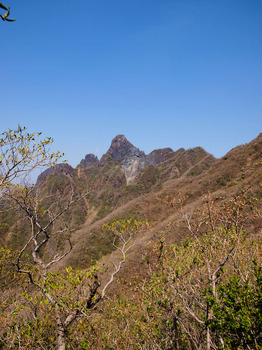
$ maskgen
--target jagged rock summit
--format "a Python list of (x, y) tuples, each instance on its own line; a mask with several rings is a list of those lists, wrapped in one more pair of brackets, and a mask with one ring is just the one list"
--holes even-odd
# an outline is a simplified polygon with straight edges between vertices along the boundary
[(118, 135), (112, 140), (111, 145), (107, 152), (102, 156), (101, 161), (102, 162), (106, 161), (109, 157), (116, 161), (123, 162), (127, 158), (132, 157), (136, 157), (141, 158), (145, 157), (145, 153), (137, 148), (128, 141), (124, 135)]
[(137, 148), (128, 141), (124, 135), (117, 135), (112, 141), (110, 147), (106, 153), (102, 157), (100, 161), (102, 163), (110, 159), (120, 162), (123, 168), (126, 177), (127, 183), (130, 183), (136, 176), (145, 166), (149, 164), (147, 161), (145, 153)]
[(150, 154), (146, 155), (145, 153), (128, 141), (124, 135), (118, 134), (112, 141), (110, 146), (108, 150), (102, 157), (100, 161), (98, 159), (95, 155), (91, 154), (87, 154), (83, 160), (79, 163), (85, 168), (86, 168), (97, 163), (101, 165), (110, 160), (116, 161), (120, 163), (125, 174), (127, 184), (131, 183), (136, 177), (146, 166), (150, 165), (157, 166), (161, 163), (171, 158), (180, 153), (186, 151), (182, 148), (175, 152), (170, 148), (166, 148), (154, 150)]
[(94, 164), (99, 162), (98, 157), (93, 154), (87, 154), (84, 159), (81, 160), (80, 163), (82, 166), (86, 168), (87, 167)]

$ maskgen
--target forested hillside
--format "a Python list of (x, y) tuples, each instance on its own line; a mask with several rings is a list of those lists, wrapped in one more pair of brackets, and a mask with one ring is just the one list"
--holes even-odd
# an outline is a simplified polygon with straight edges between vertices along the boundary
[[(147, 155), (134, 146), (120, 134), (112, 142), (108, 151), (100, 160), (94, 155), (88, 154), (75, 169), (62, 161), (62, 154), (47, 151), (52, 139), (41, 140), (41, 134), (28, 134), (23, 127), (2, 133), (0, 173), (1, 198), (0, 229), (0, 264), (1, 278), (0, 317), (2, 325), (0, 332), (0, 348), (5, 349), (199, 349), (262, 349), (262, 284), (261, 245), (262, 222), (261, 213), (262, 185), (262, 133), (250, 143), (235, 148), (218, 160), (200, 147), (187, 150), (181, 148), (175, 152), (169, 148), (153, 151)], [(34, 185), (28, 181), (30, 173), (39, 166), (45, 169)]]

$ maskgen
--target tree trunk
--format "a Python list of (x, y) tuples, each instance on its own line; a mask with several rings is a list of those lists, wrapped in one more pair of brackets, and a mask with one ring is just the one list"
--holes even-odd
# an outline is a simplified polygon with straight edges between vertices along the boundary
[(211, 348), (211, 344), (210, 329), (208, 325), (207, 328), (207, 350), (210, 350)]
[(65, 332), (64, 329), (60, 329), (59, 328), (58, 333), (57, 346), (58, 344), (57, 350), (66, 350)]
[(63, 323), (61, 317), (57, 304), (55, 306), (56, 319), (57, 327), (58, 327), (58, 331), (57, 336), (58, 334), (57, 341), (57, 350), (66, 350), (66, 345), (65, 332), (65, 328)]
[(57, 350), (66, 350), (65, 334), (64, 330), (62, 331), (63, 330), (58, 330), (57, 345)]
[(208, 302), (207, 304), (207, 320), (208, 324), (207, 322), (206, 334), (207, 350), (210, 350), (211, 348), (211, 336), (210, 332), (209, 321), (211, 318), (210, 306)]

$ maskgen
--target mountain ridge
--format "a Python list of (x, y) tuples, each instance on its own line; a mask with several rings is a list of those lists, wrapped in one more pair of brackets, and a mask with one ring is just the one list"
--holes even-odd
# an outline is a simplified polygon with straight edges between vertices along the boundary
[(120, 163), (124, 171), (127, 183), (127, 184), (131, 184), (135, 179), (138, 174), (146, 167), (150, 165), (156, 166), (165, 161), (173, 157), (182, 152), (186, 151), (183, 147), (174, 152), (171, 148), (162, 148), (154, 150), (148, 154), (146, 154), (127, 140), (125, 136), (120, 134), (114, 137), (109, 148), (106, 153), (102, 156), (100, 160), (93, 154), (87, 154), (84, 159), (80, 160), (80, 164), (85, 168), (95, 164), (103, 164), (109, 160), (112, 160)]
[[(216, 159), (199, 147), (189, 150), (179, 149), (173, 157), (164, 161), (156, 166), (145, 167), (137, 176), (134, 184), (127, 184), (124, 190), (127, 201), (120, 200), (120, 204), (115, 206), (108, 214), (93, 223), (83, 227), (73, 235), (75, 247), (74, 253), (65, 260), (65, 265), (86, 266), (86, 256), (90, 255), (94, 258), (93, 251), (86, 251), (84, 247), (91, 246), (95, 238), (101, 243), (106, 241), (106, 250), (99, 252), (100, 257), (109, 252), (110, 237), (100, 229), (103, 223), (116, 219), (133, 217), (156, 222), (145, 234), (136, 238), (137, 250), (130, 254), (130, 262), (127, 271), (132, 271), (138, 267), (139, 256), (143, 256), (146, 244), (157, 239), (163, 235), (167, 241), (179, 241), (185, 238), (186, 229), (181, 222), (181, 215), (174, 208), (163, 205), (159, 199), (168, 197), (175, 198), (186, 198), (186, 208), (191, 208), (198, 207), (201, 203), (204, 195), (210, 194), (214, 199), (220, 201), (224, 198), (245, 191), (249, 191), (251, 196), (262, 198), (261, 180), (262, 166), (261, 160), (262, 144), (262, 133), (257, 138), (247, 144), (235, 147), (220, 159)], [(179, 222), (178, 228), (170, 230), (170, 222), (174, 221)], [(152, 178), (155, 182), (154, 171), (159, 172), (157, 182), (152, 184)], [(139, 190), (142, 183), (147, 190)], [(130, 187), (131, 195), (126, 191)]]
[[(78, 267), (84, 267), (113, 250), (112, 237), (101, 229), (103, 223), (110, 220), (130, 217), (157, 223), (156, 229), (151, 228), (152, 233), (147, 239), (156, 239), (161, 231), (166, 238), (173, 240), (183, 237), (183, 229), (179, 234), (174, 231), (170, 234), (167, 224), (174, 216), (178, 219), (173, 209), (165, 206), (159, 199), (169, 197), (173, 198), (184, 197), (190, 207), (197, 206), (202, 196), (208, 193), (216, 198), (220, 198), (247, 190), (255, 197), (262, 198), (261, 177), (262, 132), (258, 137), (249, 143), (234, 148), (218, 160), (199, 146), (188, 150), (181, 148), (175, 151), (169, 148), (152, 151), (147, 155), (134, 146), (122, 136), (120, 140), (116, 137), (113, 145), (100, 161), (95, 155), (85, 157), (75, 169), (67, 164), (60, 164), (43, 172), (38, 180), (44, 182), (41, 186), (52, 193), (70, 184), (74, 185), (79, 193), (83, 195), (83, 201), (79, 202), (72, 211), (74, 230), (72, 238), (75, 247), (70, 255), (64, 260), (63, 264)], [(18, 220), (14, 221), (15, 217), (8, 217), (7, 225), (0, 229), (0, 239), (6, 246), (17, 247), (22, 245), (23, 238), (16, 233), (23, 230), (25, 236), (26, 230)], [(128, 166), (132, 166), (137, 159), (141, 159), (145, 163), (139, 163), (131, 175), (137, 173), (129, 183), (126, 176)], [(142, 241), (142, 237), (138, 237), (138, 241)], [(13, 233), (9, 232), (8, 226)]]

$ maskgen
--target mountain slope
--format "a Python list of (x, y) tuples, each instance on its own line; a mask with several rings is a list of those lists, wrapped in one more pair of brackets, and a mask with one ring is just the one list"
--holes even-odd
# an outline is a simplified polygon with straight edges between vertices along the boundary
[[(209, 193), (216, 198), (220, 198), (249, 189), (250, 194), (261, 199), (261, 165), (262, 135), (259, 135), (255, 140), (248, 144), (235, 148), (222, 158), (217, 160), (200, 148), (185, 151), (181, 149), (173, 154), (171, 158), (163, 161), (156, 166), (148, 165), (137, 175), (132, 185), (126, 185), (122, 182), (121, 186), (115, 188), (115, 194), (118, 193), (118, 197), (110, 213), (104, 217), (83, 226), (80, 231), (74, 233), (75, 250), (65, 263), (69, 263), (78, 266), (87, 266), (90, 262), (90, 256), (94, 259), (103, 255), (113, 249), (111, 242), (112, 238), (109, 233), (101, 230), (103, 223), (118, 218), (130, 218), (145, 219), (152, 223), (152, 227), (141, 237), (137, 237), (139, 244), (147, 242), (151, 239), (158, 239), (160, 232), (169, 240), (177, 241), (183, 238), (186, 230), (181, 228), (183, 225), (179, 214), (173, 208), (168, 207), (159, 200), (167, 196), (171, 198), (186, 197), (186, 205), (190, 208), (197, 207), (201, 201), (203, 196)], [(180, 223), (179, 232), (174, 229), (169, 229), (168, 224), (175, 219)], [(97, 256), (94, 250), (93, 246), (99, 251)]]
[[(148, 241), (157, 239), (161, 236), (170, 241), (176, 241), (184, 239), (187, 231), (177, 210), (173, 207), (164, 204), (165, 198), (184, 198), (185, 209), (192, 210), (200, 205), (202, 201), (202, 197), (208, 193), (214, 198), (221, 200), (227, 196), (246, 190), (254, 197), (261, 198), (261, 173), (262, 133), (257, 138), (248, 144), (236, 147), (220, 159), (216, 159), (200, 147), (187, 150), (182, 148), (174, 152), (171, 148), (152, 151), (148, 156), (131, 144), (123, 135), (119, 135), (114, 138), (109, 149), (100, 161), (93, 155), (87, 155), (75, 169), (66, 164), (60, 165), (53, 169), (49, 169), (39, 176), (39, 181), (45, 181), (47, 187), (50, 191), (57, 187), (72, 181), (80, 193), (84, 194), (84, 200), (77, 204), (71, 212), (78, 228), (72, 235), (74, 249), (62, 263), (60, 267), (68, 264), (78, 267), (85, 267), (104, 255), (113, 251), (112, 234), (108, 231), (102, 229), (103, 224), (116, 218), (132, 218), (150, 221), (150, 228), (140, 236), (135, 237), (139, 248), (130, 253), (130, 258), (135, 268), (137, 259), (141, 259), (145, 250), (145, 245)], [(18, 224), (12, 224), (12, 219), (9, 215), (8, 220), (9, 229), (1, 229), (0, 238), (6, 245), (18, 247), (22, 244), (23, 239), (16, 234), (22, 229)], [(169, 225), (175, 220), (177, 226)]]

